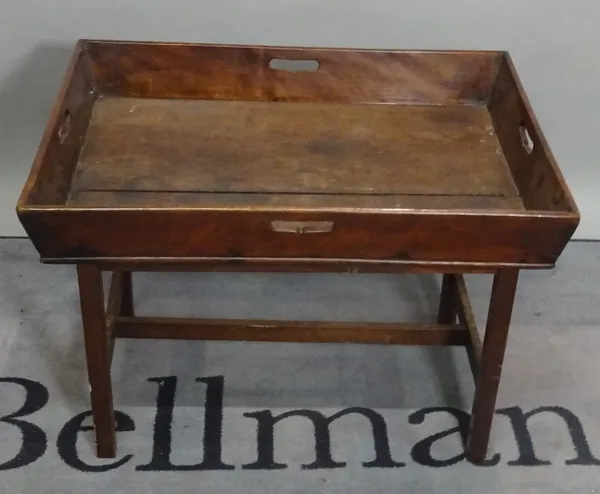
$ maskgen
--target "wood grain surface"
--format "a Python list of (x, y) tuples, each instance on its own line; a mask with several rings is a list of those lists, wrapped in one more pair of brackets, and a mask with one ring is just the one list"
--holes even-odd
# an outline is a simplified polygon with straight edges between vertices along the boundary
[[(195, 99), (257, 101), (335, 102), (430, 104), (468, 104), (486, 101), (502, 56), (501, 52), (487, 52), (375, 50), (253, 46), (201, 45), (174, 43), (105, 42), (91, 40), (85, 43), (91, 58), (94, 78), (103, 95), (130, 96), (138, 98)], [(315, 72), (293, 72), (271, 69), (270, 64), (271, 59), (315, 60), (320, 64)]]
[(519, 197), (494, 131), (493, 124), (485, 107), (319, 104), (161, 100), (122, 98), (103, 98), (96, 103), (71, 190), (148, 191), (236, 193), (413, 195), (446, 195)]

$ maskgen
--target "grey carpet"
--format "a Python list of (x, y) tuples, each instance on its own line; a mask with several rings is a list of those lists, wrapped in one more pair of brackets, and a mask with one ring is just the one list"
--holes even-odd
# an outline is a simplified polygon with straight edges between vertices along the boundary
[[(89, 409), (75, 275), (72, 267), (40, 265), (28, 240), (0, 240), (0, 418), (0, 493), (110, 492), (339, 493), (439, 492), (444, 493), (583, 493), (600, 491), (600, 361), (600, 243), (570, 243), (555, 271), (524, 272), (521, 277), (500, 390), (490, 453), (494, 466), (477, 467), (465, 462), (457, 424), (469, 409), (473, 386), (464, 350), (456, 349), (353, 345), (119, 340), (113, 364), (115, 406), (126, 420), (119, 435), (117, 460), (99, 460), (94, 457), (92, 432), (77, 432), (76, 417)], [(138, 314), (340, 320), (431, 320), (437, 308), (439, 278), (425, 275), (138, 274), (134, 282)], [(468, 283), (479, 324), (482, 328), (491, 282), (490, 276), (469, 276)], [(317, 434), (310, 418), (329, 417), (341, 411), (328, 430)], [(273, 426), (270, 439), (269, 417), (292, 412)], [(157, 418), (157, 395), (162, 397)], [(378, 455), (374, 451), (376, 428)]]

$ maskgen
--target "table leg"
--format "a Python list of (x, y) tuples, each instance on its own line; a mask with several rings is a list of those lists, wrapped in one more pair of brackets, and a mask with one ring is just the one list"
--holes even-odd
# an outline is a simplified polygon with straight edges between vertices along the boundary
[(116, 453), (116, 442), (111, 380), (110, 375), (109, 346), (106, 324), (106, 315), (104, 305), (104, 296), (101, 271), (96, 265), (77, 265), (79, 288), (85, 347), (89, 381), (91, 393), (91, 401), (97, 448), (97, 455), (101, 458), (114, 458)]
[(454, 282), (453, 281), (453, 275), (449, 274), (443, 274), (442, 284), (439, 307), (437, 321), (440, 324), (454, 324), (457, 314), (457, 295)]
[(496, 273), (494, 277), (479, 370), (476, 380), (475, 395), (472, 410), (470, 428), (466, 447), (467, 458), (474, 463), (481, 463), (485, 458), (487, 452), (499, 383), (516, 289), (519, 269), (506, 269)]
[(132, 271), (123, 271), (122, 274), (123, 285), (122, 290), (122, 301), (120, 311), (120, 315), (127, 316), (134, 316), (133, 287)]

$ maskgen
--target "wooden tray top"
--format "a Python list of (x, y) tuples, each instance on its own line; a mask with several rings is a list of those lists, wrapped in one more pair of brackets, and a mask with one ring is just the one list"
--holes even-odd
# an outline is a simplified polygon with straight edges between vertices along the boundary
[[(101, 259), (176, 262), (212, 259), (243, 261), (253, 259), (328, 259), (415, 264), (440, 263), (496, 266), (551, 267), (579, 223), (579, 213), (532, 111), (509, 56), (506, 52), (400, 51), (320, 49), (94, 41), (79, 42), (17, 208), (20, 220), (46, 262), (83, 262)], [(314, 61), (316, 70), (297, 71), (294, 64)], [(273, 61), (292, 63), (292, 69), (274, 65)]]

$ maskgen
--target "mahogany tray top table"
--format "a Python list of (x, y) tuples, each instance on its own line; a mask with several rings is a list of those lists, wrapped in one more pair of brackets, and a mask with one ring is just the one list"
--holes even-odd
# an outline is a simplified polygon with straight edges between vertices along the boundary
[[(98, 457), (115, 457), (116, 444), (110, 370), (115, 337), (298, 342), (321, 342), (466, 346), (476, 383), (466, 450), (469, 460), (480, 464), (486, 456), (519, 269), (552, 268), (579, 224), (579, 212), (531, 108), (508, 53), (500, 51), (393, 51), (79, 40), (16, 211), (42, 262), (76, 264)], [(437, 324), (216, 320), (134, 316), (132, 271), (418, 272), (443, 274)], [(494, 279), (484, 339), (480, 342), (462, 274), (492, 272)], [(101, 272), (112, 271), (112, 281), (105, 305)]]

